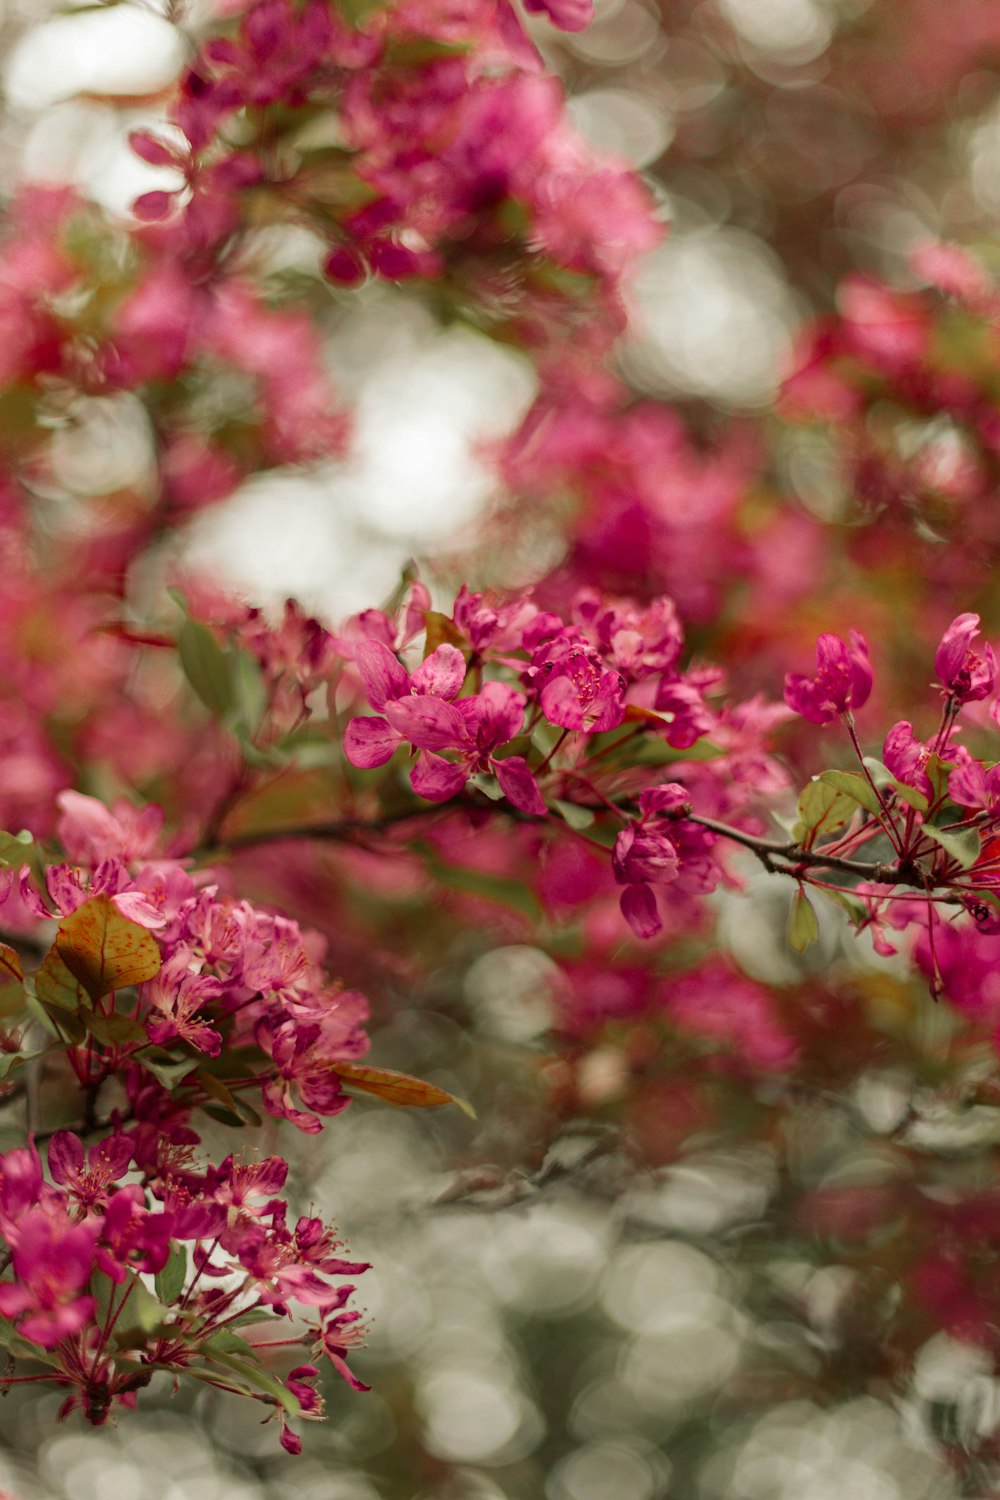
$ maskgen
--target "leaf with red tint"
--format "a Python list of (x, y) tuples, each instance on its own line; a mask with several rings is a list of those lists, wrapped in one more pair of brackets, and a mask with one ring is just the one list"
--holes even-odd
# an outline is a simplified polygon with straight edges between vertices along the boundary
[(333, 1071), (348, 1085), (376, 1096), (396, 1107), (435, 1108), (454, 1103), (471, 1118), (476, 1118), (474, 1110), (466, 1101), (434, 1085), (402, 1072), (345, 1062), (338, 1062), (332, 1065)]
[(161, 956), (157, 944), (147, 929), (123, 916), (110, 898), (102, 893), (85, 902), (61, 922), (54, 946), (69, 971), (83, 986), (92, 999), (96, 1000), (112, 991), (140, 983), (155, 976), (161, 967)]
[(81, 982), (67, 967), (56, 948), (53, 946), (34, 975), (35, 993), (40, 1001), (66, 1011), (77, 1012), (88, 1005), (89, 996)]
[(19, 956), (15, 950), (6, 944), (0, 942), (0, 1016), (12, 1015), (22, 1007), (25, 999), (24, 978), (24, 970)]
[(23, 983), (24, 977), (24, 970), (19, 956), (13, 948), (4, 943), (0, 943), (0, 987), (13, 983)]

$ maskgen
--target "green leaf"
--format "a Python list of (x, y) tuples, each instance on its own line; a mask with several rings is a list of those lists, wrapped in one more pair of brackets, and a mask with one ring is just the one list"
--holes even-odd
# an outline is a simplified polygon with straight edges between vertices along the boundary
[(917, 811), (926, 812), (929, 805), (926, 796), (921, 792), (900, 782), (882, 762), (872, 757), (864, 757), (864, 764), (869, 770), (876, 785), (882, 790), (889, 788), (895, 791), (900, 799)]
[(154, 1277), (155, 1290), (160, 1302), (167, 1306), (173, 1304), (182, 1292), (188, 1271), (188, 1258), (185, 1246), (175, 1243), (164, 1266)]
[(241, 1092), (234, 1100), (236, 1110), (241, 1119), (241, 1123), (256, 1127), (260, 1127), (263, 1123), (262, 1116), (247, 1100)]
[(75, 1014), (88, 1004), (89, 996), (81, 982), (68, 968), (57, 949), (53, 947), (46, 955), (34, 976), (35, 993), (41, 1002)]
[(26, 1052), (0, 1052), (0, 1080), (6, 1079), (10, 1073), (38, 1057), (43, 1056), (49, 1048)]
[(925, 824), (921, 831), (937, 843), (964, 869), (968, 869), (976, 862), (980, 852), (980, 836), (976, 829), (958, 830), (947, 830)]
[(241, 1338), (229, 1327), (214, 1334), (199, 1346), (206, 1353), (220, 1353), (240, 1356), (259, 1364), (259, 1354), (245, 1340)]
[(819, 930), (816, 914), (804, 890), (799, 886), (792, 899), (787, 928), (787, 940), (790, 947), (796, 952), (802, 954), (818, 938)]
[(511, 908), (536, 921), (542, 918), (542, 909), (536, 894), (520, 881), (478, 870), (448, 864), (441, 860), (425, 845), (415, 843), (412, 847), (424, 857), (429, 874), (439, 885)]
[(46, 1032), (62, 1044), (69, 1043), (77, 1046), (86, 1039), (86, 1029), (79, 1015), (72, 1014), (67, 1010), (56, 1009), (54, 1012), (33, 995), (28, 994), (25, 1008), (28, 1014), (43, 1027)]
[(90, 898), (61, 921), (54, 945), (65, 966), (95, 1001), (112, 991), (132, 986), (153, 978), (161, 967), (160, 951), (149, 930), (123, 916), (109, 896), (103, 894)]
[(165, 1088), (172, 1091), (184, 1078), (198, 1068), (198, 1061), (194, 1058), (175, 1059), (166, 1053), (151, 1055), (148, 1051), (135, 1054), (135, 1059)]
[(462, 633), (450, 618), (435, 610), (425, 611), (426, 641), (424, 651), (425, 658), (429, 655), (441, 644), (451, 644), (461, 649), (466, 644)]
[(273, 1403), (282, 1407), (293, 1417), (300, 1414), (301, 1408), (297, 1398), (284, 1384), (246, 1360), (217, 1348), (210, 1353), (212, 1361), (220, 1364), (237, 1374), (251, 1389), (267, 1395)]
[(30, 1359), (48, 1366), (62, 1369), (62, 1360), (50, 1351), (40, 1348), (21, 1337), (10, 1319), (0, 1316), (0, 1346), (8, 1349), (11, 1354), (18, 1358)]
[(551, 806), (557, 810), (569, 827), (577, 831), (582, 831), (592, 826), (596, 818), (595, 810), (554, 798)]
[(224, 718), (236, 708), (237, 702), (232, 659), (223, 651), (210, 628), (201, 622), (186, 618), (178, 635), (178, 654), (184, 674), (197, 696), (216, 718)]
[(163, 1326), (167, 1310), (159, 1299), (150, 1292), (140, 1279), (136, 1275), (134, 1288), (130, 1295), (127, 1307), (130, 1321), (149, 1334), (157, 1331)]
[(254, 657), (244, 650), (236, 649), (229, 656), (232, 689), (235, 706), (235, 727), (239, 735), (252, 737), (259, 727), (267, 707), (268, 693), (261, 669)]
[(820, 887), (821, 893), (833, 904), (838, 906), (847, 913), (852, 923), (856, 924), (866, 920), (868, 914), (864, 903), (861, 899), (846, 892), (825, 887)]
[(81, 1014), (88, 1031), (105, 1046), (123, 1042), (147, 1040), (147, 1033), (145, 1028), (131, 1017), (123, 1014), (113, 1014), (109, 1017), (99, 1016), (88, 1010), (82, 1010)]
[(216, 1121), (232, 1128), (243, 1128), (246, 1123), (240, 1115), (224, 1106), (212, 1102), (208, 1102), (201, 1105), (203, 1112)]
[(30, 861), (33, 852), (34, 840), (30, 832), (24, 831), (16, 835), (0, 830), (0, 866), (17, 869)]
[(495, 776), (482, 772), (478, 772), (468, 779), (470, 784), (480, 791), (492, 801), (498, 802), (503, 799), (504, 794)]
[(815, 777), (803, 790), (799, 797), (797, 807), (797, 820), (792, 831), (793, 839), (810, 847), (821, 832), (830, 832), (844, 825), (854, 814), (858, 805), (855, 799), (823, 780)]
[(818, 779), (849, 798), (865, 810), (877, 818), (882, 814), (876, 792), (865, 777), (857, 773), (838, 770), (828, 770), (821, 773)]

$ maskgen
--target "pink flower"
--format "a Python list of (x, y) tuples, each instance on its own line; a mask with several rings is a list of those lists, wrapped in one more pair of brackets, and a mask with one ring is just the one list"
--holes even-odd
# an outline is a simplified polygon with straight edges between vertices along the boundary
[(68, 858), (75, 863), (96, 867), (108, 858), (125, 861), (147, 860), (158, 854), (164, 819), (163, 809), (152, 803), (140, 809), (122, 800), (117, 801), (112, 812), (96, 799), (73, 791), (63, 791), (55, 798), (61, 811), (56, 831)]
[(543, 713), (550, 723), (566, 729), (588, 733), (603, 733), (623, 723), (625, 709), (624, 693), (625, 681), (620, 673), (604, 669), (596, 651), (580, 638), (577, 631), (567, 626), (554, 638), (543, 641), (535, 651), (532, 662), (532, 685), (538, 691), (538, 700)]
[(110, 1184), (124, 1175), (132, 1158), (134, 1144), (127, 1136), (117, 1133), (92, 1145), (86, 1153), (82, 1141), (72, 1131), (60, 1130), (51, 1137), (48, 1150), (49, 1167), (54, 1182), (69, 1189), (72, 1195), (83, 1208), (90, 1209), (103, 1206), (107, 1203)]
[[(447, 703), (456, 698), (464, 682), (466, 669), (464, 655), (455, 647), (444, 643), (431, 653), (413, 674), (408, 673), (389, 648), (378, 639), (362, 640), (355, 649), (355, 660), (371, 706), (381, 712), (390, 704), (415, 694), (422, 699), (432, 696)], [(349, 722), (344, 737), (344, 752), (353, 765), (367, 770), (386, 764), (399, 745), (409, 737), (401, 727), (394, 727), (384, 716), (355, 717)]]
[(883, 760), (886, 767), (899, 782), (920, 792), (930, 800), (932, 794), (932, 786), (925, 769), (930, 756), (930, 749), (915, 737), (910, 721), (899, 721), (889, 730), (883, 745)]
[(164, 1045), (176, 1038), (213, 1057), (219, 1056), (222, 1039), (220, 1033), (197, 1016), (204, 1005), (222, 996), (223, 986), (212, 976), (199, 974), (191, 965), (197, 961), (189, 950), (178, 948), (170, 955), (154, 978), (142, 984), (140, 993), (149, 1010), (145, 1018), (147, 1032), (152, 1042)]
[(817, 674), (812, 680), (800, 674), (788, 674), (785, 679), (784, 698), (789, 707), (811, 722), (824, 725), (851, 709), (860, 707), (868, 700), (873, 680), (866, 639), (858, 632), (851, 629), (849, 646), (835, 634), (821, 634), (817, 641)]
[(985, 643), (981, 654), (972, 648), (972, 641), (979, 633), (980, 618), (978, 614), (964, 613), (955, 618), (944, 633), (935, 655), (935, 670), (939, 680), (949, 695), (962, 704), (984, 699), (993, 692), (996, 679), (996, 660), (991, 647)]
[(983, 809), (993, 809), (1000, 798), (1000, 765), (996, 765), (988, 770), (978, 761), (974, 759), (964, 747), (959, 747), (953, 758), (959, 762), (949, 776), (948, 783), (949, 796), (960, 807)]
[[(469, 778), (480, 771), (495, 774), (507, 799), (521, 811), (541, 817), (547, 811), (524, 757), (494, 758), (494, 752), (519, 734), (524, 720), (525, 695), (508, 684), (488, 681), (479, 694), (455, 701), (464, 681), (466, 668), (463, 653), (447, 643), (437, 647), (412, 674), (408, 674), (391, 651), (379, 641), (359, 643), (354, 655), (371, 704), (385, 715), (351, 719), (344, 737), (344, 751), (351, 763), (365, 769), (386, 763), (400, 743), (408, 742), (421, 752), (410, 776), (414, 792), (430, 801), (443, 802), (460, 793)], [(448, 761), (441, 752), (452, 752), (456, 758)]]
[(525, 9), (531, 13), (547, 15), (552, 24), (559, 29), (569, 32), (583, 31), (593, 20), (594, 10), (593, 0), (524, 0)]
[(49, 1350), (84, 1326), (92, 1316), (96, 1305), (93, 1295), (82, 1295), (93, 1270), (98, 1221), (92, 1219), (76, 1226), (41, 1207), (29, 1210), (20, 1220), (12, 1260), (14, 1281), (0, 1284), (0, 1315), (18, 1320), (18, 1331), (24, 1338)]

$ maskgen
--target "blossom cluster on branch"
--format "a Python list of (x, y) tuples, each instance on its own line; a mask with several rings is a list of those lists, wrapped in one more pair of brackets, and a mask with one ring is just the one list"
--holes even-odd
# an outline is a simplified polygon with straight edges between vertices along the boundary
[[(443, 1088), (369, 1061), (367, 1023), (438, 966), (428, 949), (454, 938), (530, 950), (543, 961), (550, 1019), (536, 1091), (557, 1118), (618, 1108), (638, 1156), (669, 1163), (727, 1112), (778, 1158), (777, 1127), (803, 1096), (847, 1099), (871, 1059), (893, 1044), (929, 1095), (944, 1075), (910, 1018), (929, 995), (952, 1030), (943, 1098), (993, 1106), (1000, 1035), (1000, 784), (989, 571), (995, 560), (997, 290), (983, 265), (953, 246), (928, 245), (912, 261), (927, 291), (849, 277), (838, 310), (806, 329), (775, 423), (716, 418), (701, 431), (663, 402), (633, 398), (612, 363), (637, 259), (662, 236), (650, 192), (634, 173), (579, 140), (521, 14), (508, 0), (407, 0), (362, 12), (321, 0), (254, 0), (197, 37), (161, 124), (133, 133), (133, 151), (165, 177), (117, 224), (64, 188), (24, 188), (9, 207), (0, 261), (0, 545), (0, 928), (0, 1110), (23, 1142), (0, 1154), (0, 1333), (9, 1384), (53, 1383), (95, 1425), (161, 1376), (198, 1381), (263, 1403), (296, 1453), (296, 1419), (320, 1416), (323, 1361), (364, 1391), (347, 1359), (364, 1335), (353, 1281), (366, 1270), (313, 1211), (296, 1215), (290, 1165), (270, 1147), (277, 1126), (316, 1137), (357, 1092), (403, 1107), (467, 1106)], [(339, 312), (381, 284), (523, 351), (540, 385), (524, 421), (490, 456), (505, 495), (487, 529), (562, 526), (560, 559), (529, 587), (489, 588), (472, 561), (407, 570), (394, 597), (341, 623), (316, 619), (291, 600), (277, 619), (162, 559), (171, 535), (254, 473), (340, 459), (351, 447), (351, 413), (326, 370), (327, 338)], [(992, 1277), (1000, 1257), (992, 1190), (928, 1182), (905, 1120), (886, 1142), (912, 1174), (893, 1196), (807, 1183), (797, 1213), (812, 1233), (853, 1246), (874, 1225), (913, 1219), (896, 1278), (919, 1313), (884, 1340), (893, 1375), (912, 1357), (921, 1318), (1000, 1352)], [(770, 982), (722, 941), (722, 911), (751, 884), (757, 865), (790, 897), (785, 934), (794, 953), (853, 928), (858, 969)], [(774, 456), (803, 432), (828, 447), (851, 506), (828, 523), (788, 501)], [(141, 438), (145, 460), (100, 484), (74, 466), (73, 439), (111, 416)], [(871, 971), (911, 985), (895, 1033), (865, 988)], [(529, 0), (525, 9), (572, 33), (590, 21), (589, 0)], [(913, 562), (896, 616), (881, 588), (888, 555)], [(305, 250), (292, 270), (274, 262), (275, 239), (291, 229)], [(234, 1134), (259, 1129), (265, 1143), (253, 1157)]]

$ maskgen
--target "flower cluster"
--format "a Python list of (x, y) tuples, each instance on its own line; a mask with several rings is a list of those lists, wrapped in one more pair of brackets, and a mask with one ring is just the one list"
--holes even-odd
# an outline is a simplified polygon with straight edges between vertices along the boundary
[[(739, 814), (754, 797), (784, 789), (786, 776), (767, 748), (767, 736), (785, 712), (757, 703), (718, 705), (709, 700), (720, 688), (720, 672), (708, 666), (681, 667), (685, 636), (675, 605), (665, 596), (645, 604), (584, 591), (577, 595), (570, 618), (541, 608), (527, 593), (497, 602), (461, 589), (450, 618), (433, 627), (447, 635), (409, 672), (389, 646), (400, 634), (384, 615), (357, 616), (341, 648), (351, 659), (373, 713), (348, 720), (343, 751), (354, 766), (370, 770), (387, 764), (404, 745), (414, 757), (409, 783), (420, 798), (443, 804), (470, 788), (489, 795), (491, 787), (526, 818), (560, 818), (559, 804), (586, 808), (585, 819), (609, 810), (620, 827), (611, 859), (624, 913), (635, 934), (650, 938), (662, 929), (652, 885), (675, 885), (679, 893), (708, 894), (727, 873), (713, 834), (684, 816), (693, 800), (706, 813)], [(657, 785), (656, 771), (648, 773), (634, 809), (613, 799), (641, 741), (658, 742), (683, 781)], [(715, 761), (703, 761), (696, 746), (710, 739)]]
[[(246, 1164), (229, 1157), (218, 1167), (198, 1171), (190, 1164), (190, 1146), (168, 1131), (159, 1139), (155, 1165), (147, 1160), (141, 1124), (124, 1124), (86, 1150), (79, 1136), (65, 1129), (52, 1135), (48, 1150), (49, 1182), (34, 1146), (0, 1156), (0, 1231), (10, 1249), (13, 1280), (0, 1284), (0, 1313), (10, 1326), (5, 1340), (16, 1354), (28, 1353), (48, 1367), (53, 1381), (69, 1391), (61, 1415), (80, 1409), (96, 1425), (104, 1422), (115, 1405), (131, 1406), (157, 1371), (191, 1375), (225, 1389), (244, 1389), (276, 1408), (284, 1448), (298, 1453), (302, 1442), (288, 1423), (290, 1415), (319, 1415), (316, 1398), (299, 1389), (303, 1366), (283, 1384), (264, 1374), (254, 1336), (236, 1330), (254, 1329), (259, 1340), (294, 1315), (309, 1320), (306, 1333), (284, 1339), (288, 1345), (304, 1344), (325, 1355), (356, 1389), (366, 1389), (346, 1366), (345, 1352), (356, 1336), (359, 1312), (345, 1308), (355, 1287), (341, 1279), (365, 1272), (367, 1265), (346, 1260), (332, 1231), (314, 1217), (288, 1222), (287, 1203), (279, 1197), (288, 1167), (278, 1156)], [(142, 1276), (154, 1278), (155, 1296)]]

